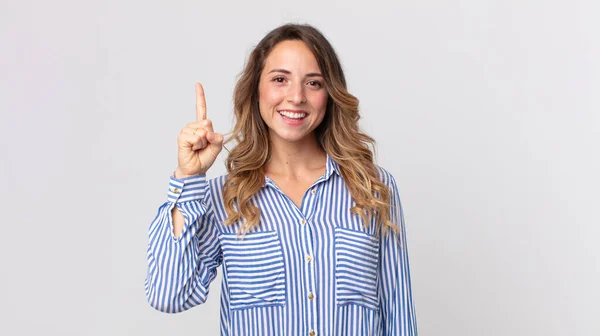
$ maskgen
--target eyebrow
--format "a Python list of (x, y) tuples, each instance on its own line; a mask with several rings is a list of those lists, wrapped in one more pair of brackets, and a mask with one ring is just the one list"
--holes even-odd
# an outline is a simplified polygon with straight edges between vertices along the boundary
[[(279, 72), (287, 74), (291, 74), (292, 73), (288, 70), (284, 69), (274, 69), (270, 71), (269, 70), (269, 74), (275, 72)], [(309, 73), (304, 76), (306, 77), (323, 77), (321, 73)]]

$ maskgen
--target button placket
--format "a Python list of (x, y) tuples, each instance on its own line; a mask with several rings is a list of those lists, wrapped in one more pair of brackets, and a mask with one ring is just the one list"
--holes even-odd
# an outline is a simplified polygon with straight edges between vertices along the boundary
[(313, 244), (312, 227), (310, 222), (305, 218), (301, 218), (301, 226), (299, 227), (304, 237), (302, 247), (305, 262), (304, 267), (306, 279), (304, 283), (305, 287), (305, 298), (309, 314), (308, 313), (307, 326), (313, 333), (317, 322), (317, 312), (315, 286), (316, 281), (315, 276), (315, 269), (313, 266), (314, 262), (313, 253), (314, 249)]
[(318, 293), (316, 293), (316, 273), (314, 247), (314, 238), (312, 234), (312, 229), (313, 223), (310, 221), (318, 204), (317, 187), (323, 181), (319, 180), (308, 190), (304, 196), (300, 212), (302, 217), (299, 228), (301, 233), (304, 237), (302, 247), (305, 261), (304, 265), (306, 280), (304, 283), (305, 297), (307, 307), (308, 315), (306, 322), (306, 326), (309, 331), (308, 336), (317, 336), (316, 328), (318, 321), (317, 313), (318, 315), (317, 307)]

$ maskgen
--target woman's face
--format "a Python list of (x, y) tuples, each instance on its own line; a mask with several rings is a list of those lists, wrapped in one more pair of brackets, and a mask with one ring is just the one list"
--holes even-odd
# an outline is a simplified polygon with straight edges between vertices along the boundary
[(259, 82), (259, 105), (261, 117), (269, 127), (271, 141), (281, 141), (294, 142), (304, 139), (312, 133), (322, 121), (325, 115), (327, 104), (328, 94), (324, 86), (324, 81), (316, 59), (309, 48), (301, 41), (289, 40), (281, 42), (274, 46), (267, 58)]

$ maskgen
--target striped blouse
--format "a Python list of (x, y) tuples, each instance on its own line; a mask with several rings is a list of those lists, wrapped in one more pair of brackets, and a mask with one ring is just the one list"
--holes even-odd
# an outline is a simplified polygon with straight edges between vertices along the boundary
[[(354, 204), (336, 163), (328, 155), (325, 173), (306, 191), (299, 209), (267, 176), (264, 185), (251, 202), (261, 209), (260, 225), (238, 240), (236, 233), (240, 223), (224, 226), (226, 214), (221, 194), (225, 176), (207, 180), (205, 175), (170, 179), (167, 201), (161, 205), (149, 229), (149, 242), (147, 252), (148, 270), (145, 285), (147, 300), (152, 307), (166, 313), (182, 312), (206, 301), (211, 282), (215, 279), (218, 266), (223, 265), (223, 277), (220, 304), (220, 329), (223, 336), (259, 335), (263, 336), (328, 335), (417, 335), (416, 317), (412, 297), (408, 254), (402, 210), (395, 180), (389, 172), (378, 166), (379, 176), (390, 189), (390, 220), (401, 228), (397, 234), (391, 229), (382, 237), (376, 236), (374, 220), (365, 228), (360, 217), (351, 213), (350, 209)], [(173, 233), (171, 210), (176, 206), (186, 219), (182, 233), (177, 239)]]

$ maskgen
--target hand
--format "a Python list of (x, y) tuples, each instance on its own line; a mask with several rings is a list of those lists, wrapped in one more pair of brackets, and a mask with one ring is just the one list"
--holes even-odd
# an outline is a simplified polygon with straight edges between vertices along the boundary
[(178, 165), (175, 177), (180, 178), (201, 174), (205, 174), (215, 161), (223, 146), (223, 135), (213, 131), (212, 122), (206, 118), (206, 104), (203, 87), (200, 83), (196, 83), (196, 122), (189, 123), (181, 131), (178, 137)]

